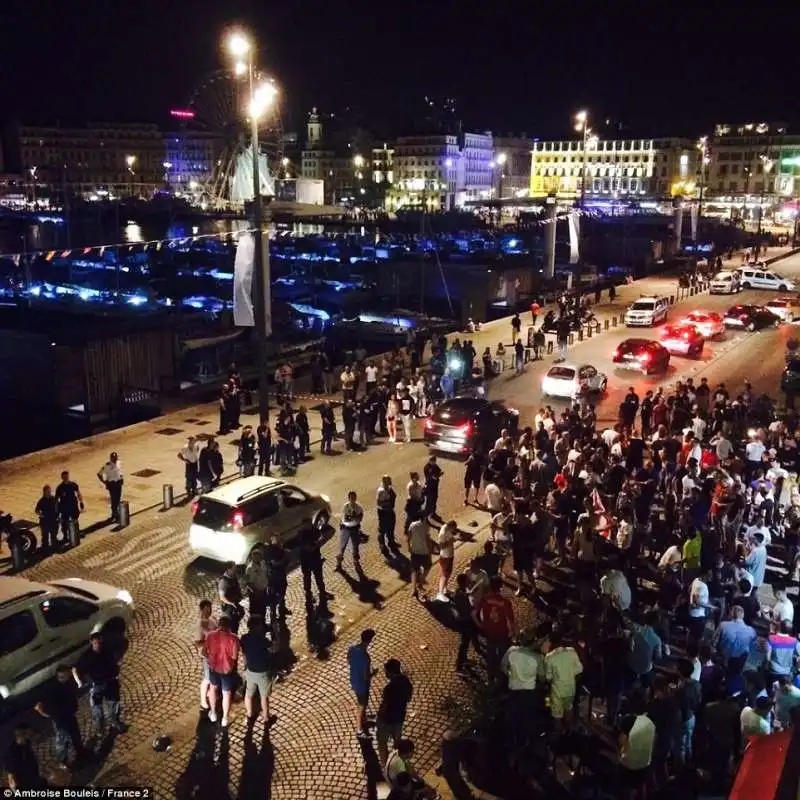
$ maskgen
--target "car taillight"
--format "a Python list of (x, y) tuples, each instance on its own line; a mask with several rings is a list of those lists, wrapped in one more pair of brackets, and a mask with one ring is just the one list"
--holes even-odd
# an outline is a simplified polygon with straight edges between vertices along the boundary
[(620, 355), (620, 351), (617, 347), (616, 349), (612, 351), (612, 358), (618, 358)]
[(470, 423), (466, 423), (458, 428), (458, 433), (464, 436), (469, 436), (472, 432), (472, 427)]
[(191, 506), (191, 510), (193, 517), (197, 514), (199, 507), (199, 501), (194, 501)]
[(233, 529), (237, 531), (241, 529), (244, 525), (244, 517), (242, 512), (235, 512), (232, 516), (231, 521), (231, 525)]

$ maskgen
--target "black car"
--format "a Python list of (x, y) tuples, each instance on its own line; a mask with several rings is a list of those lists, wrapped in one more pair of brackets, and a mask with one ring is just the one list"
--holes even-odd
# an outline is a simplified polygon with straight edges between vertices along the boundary
[(620, 343), (613, 352), (612, 357), (613, 362), (623, 369), (633, 369), (641, 372), (646, 375), (659, 372), (666, 372), (670, 362), (670, 353), (659, 341), (637, 338), (629, 338)]
[(466, 455), (480, 443), (488, 453), (503, 429), (508, 429), (512, 434), (517, 431), (519, 420), (519, 411), (505, 407), (499, 403), (480, 398), (468, 397), (455, 397), (439, 405), (431, 416), (426, 419), (424, 429), (424, 441), (430, 448), (447, 453)]
[(740, 304), (732, 307), (725, 313), (724, 322), (727, 327), (739, 328), (751, 331), (767, 327), (777, 327), (781, 322), (780, 318), (765, 306)]

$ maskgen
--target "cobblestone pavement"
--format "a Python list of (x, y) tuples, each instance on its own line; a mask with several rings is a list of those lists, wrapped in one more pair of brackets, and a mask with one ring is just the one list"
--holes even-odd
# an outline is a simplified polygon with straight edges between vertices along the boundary
[[(366, 578), (332, 572), (335, 541), (325, 543), (326, 580), (336, 599), (332, 603), (337, 642), (321, 657), (308, 649), (302, 592), (297, 571), (290, 575), (291, 657), (273, 695), (274, 711), (281, 716), (266, 745), (260, 725), (248, 737), (241, 707), (237, 707), (227, 736), (198, 721), (197, 698), (200, 664), (192, 644), (198, 600), (214, 596), (219, 569), (206, 563), (191, 563), (187, 545), (189, 513), (185, 507), (142, 513), (124, 532), (89, 535), (77, 549), (50, 558), (28, 569), (28, 577), (45, 580), (74, 575), (108, 582), (129, 589), (135, 598), (136, 614), (123, 664), (123, 698), (130, 730), (115, 741), (99, 772), (87, 768), (74, 777), (76, 785), (95, 779), (98, 785), (152, 785), (160, 797), (251, 797), (271, 786), (271, 797), (348, 800), (370, 796), (362, 752), (353, 733), (353, 707), (345, 666), (346, 647), (364, 626), (377, 628), (372, 658), (376, 667), (391, 656), (400, 658), (416, 686), (407, 732), (418, 746), (418, 767), (425, 772), (436, 763), (441, 735), (447, 726), (451, 699), (463, 693), (462, 681), (452, 673), (456, 636), (436, 620), (428, 608), (410, 599), (403, 560), (387, 566), (375, 545), (374, 490), (382, 473), (390, 472), (401, 489), (410, 469), (421, 469), (427, 452), (419, 442), (409, 445), (378, 445), (363, 452), (316, 459), (301, 467), (297, 483), (330, 494), (337, 511), (347, 490), (355, 487), (368, 511), (364, 529), (370, 537), (361, 559)], [(462, 465), (442, 459), (445, 472), (440, 500), (441, 516), (456, 516), (466, 541), (457, 549), (457, 570), (475, 552), (488, 515), (461, 504)], [(743, 336), (735, 358), (773, 379), (782, 352), (765, 338), (785, 335), (780, 331)], [(541, 400), (534, 384), (542, 366), (536, 365), (519, 380), (502, 375), (492, 392), (519, 406), (526, 423)], [(702, 365), (714, 374), (726, 374), (732, 384), (743, 380), (721, 355), (719, 364)], [(589, 360), (608, 350), (609, 340), (582, 343), (577, 350)], [(154, 753), (150, 742), (162, 732), (174, 738), (170, 752)], [(52, 759), (44, 721), (37, 720), (44, 762)], [(669, 379), (695, 367), (684, 362)], [(601, 406), (614, 410), (613, 394)], [(382, 678), (376, 678), (372, 693), (380, 691)], [(88, 720), (82, 707), (84, 730), (88, 734)]]

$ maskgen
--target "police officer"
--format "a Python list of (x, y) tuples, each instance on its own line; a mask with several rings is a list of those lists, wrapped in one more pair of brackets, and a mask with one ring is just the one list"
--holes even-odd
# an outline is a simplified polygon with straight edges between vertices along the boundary
[(388, 548), (395, 551), (399, 548), (395, 538), (396, 515), (395, 507), (397, 497), (390, 475), (384, 475), (376, 493), (376, 501), (378, 521), (378, 539), (381, 551), (385, 552)]
[(272, 452), (272, 435), (269, 423), (263, 420), (256, 430), (258, 453), (258, 476), (270, 476), (270, 467)]
[(321, 452), (324, 454), (332, 454), (332, 444), (336, 430), (334, 412), (329, 402), (327, 400), (322, 403), (320, 410), (321, 424)]
[(307, 614), (313, 609), (314, 603), (311, 587), (312, 576), (316, 582), (319, 598), (319, 611), (324, 615), (327, 611), (327, 602), (334, 597), (326, 591), (323, 572), (323, 559), (321, 553), (321, 539), (310, 518), (305, 518), (302, 523), (299, 535), (300, 546), (299, 557)]
[(427, 517), (437, 518), (437, 508), (439, 493), (439, 483), (444, 471), (438, 466), (436, 455), (431, 455), (428, 460), (424, 468), (424, 476), (425, 480), (424, 493), (424, 512)]
[(349, 491), (348, 500), (343, 506), (340, 525), (340, 531), (339, 550), (336, 562), (336, 570), (342, 570), (343, 557), (349, 543), (351, 544), (354, 564), (357, 570), (360, 569), (359, 547), (360, 543), (359, 538), (364, 515), (364, 509), (357, 501), (357, 495), (356, 491)]
[(287, 628), (286, 617), (292, 613), (286, 606), (286, 594), (288, 586), (287, 576), (288, 566), (288, 556), (287, 552), (277, 539), (273, 538), (265, 549), (265, 561), (267, 569), (267, 603), (270, 613), (270, 623), (274, 631), (280, 623), (283, 628)]
[(65, 470), (61, 474), (61, 481), (56, 488), (55, 495), (58, 506), (58, 511), (61, 524), (62, 533), (66, 540), (70, 540), (69, 526), (74, 524), (77, 531), (79, 514), (85, 508), (83, 499), (78, 484), (70, 479), (69, 472)]
[(178, 459), (184, 463), (185, 473), (185, 484), (187, 496), (191, 498), (197, 494), (198, 476), (198, 468), (200, 452), (200, 448), (194, 436), (189, 436), (186, 444), (178, 453)]
[(242, 478), (251, 476), (255, 473), (256, 461), (256, 438), (250, 425), (245, 425), (242, 431), (238, 446), (237, 461)]
[(306, 407), (302, 404), (295, 415), (295, 423), (297, 431), (297, 436), (299, 440), (298, 455), (300, 461), (305, 461), (306, 456), (310, 454), (310, 427)]
[(239, 625), (244, 614), (242, 607), (242, 590), (236, 572), (236, 564), (230, 561), (218, 583), (218, 597), (221, 607), (222, 615), (230, 618), (231, 624), (231, 632), (237, 634)]
[(46, 484), (43, 488), (42, 494), (35, 507), (35, 511), (39, 520), (41, 535), (41, 547), (44, 552), (48, 552), (55, 547), (58, 531), (58, 525), (59, 517), (58, 504), (50, 486)]
[(111, 522), (119, 522), (120, 518), (120, 507), (123, 485), (123, 472), (121, 463), (116, 452), (111, 452), (108, 460), (101, 468), (97, 474), (98, 479), (104, 484), (109, 495), (111, 515)]

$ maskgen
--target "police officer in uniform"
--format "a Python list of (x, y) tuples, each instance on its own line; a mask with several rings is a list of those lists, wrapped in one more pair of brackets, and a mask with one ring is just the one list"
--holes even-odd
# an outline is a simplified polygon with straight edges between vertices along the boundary
[(336, 431), (334, 412), (329, 402), (325, 401), (320, 408), (321, 426), (322, 437), (321, 442), (321, 452), (324, 454), (332, 454), (332, 444)]
[(395, 552), (399, 547), (395, 539), (396, 516), (395, 507), (397, 497), (390, 475), (384, 475), (376, 494), (376, 501), (378, 521), (378, 540), (382, 552), (386, 552), (387, 547)]
[(359, 538), (365, 509), (357, 502), (357, 495), (356, 491), (349, 491), (348, 496), (348, 501), (344, 504), (341, 515), (339, 549), (336, 562), (336, 569), (341, 570), (343, 561), (343, 557), (349, 543), (351, 544), (355, 568), (360, 569), (359, 546)]
[(188, 436), (187, 443), (178, 453), (178, 459), (184, 463), (185, 473), (185, 487), (188, 498), (194, 497), (197, 493), (200, 448), (194, 436)]
[(314, 608), (314, 600), (311, 587), (312, 576), (316, 582), (319, 598), (319, 610), (322, 615), (326, 614), (328, 600), (334, 597), (326, 591), (323, 572), (323, 559), (320, 548), (322, 543), (319, 532), (315, 528), (310, 518), (305, 518), (302, 523), (298, 538), (300, 543), (299, 557), (307, 614)]
[(230, 617), (231, 632), (237, 635), (239, 625), (244, 614), (242, 607), (242, 590), (236, 572), (236, 564), (230, 561), (218, 583), (218, 597), (221, 607), (222, 616)]
[(74, 524), (77, 530), (79, 513), (84, 510), (84, 502), (78, 484), (70, 479), (68, 471), (61, 471), (61, 481), (56, 488), (55, 495), (58, 506), (58, 511), (61, 524), (62, 533), (66, 540), (70, 539), (69, 531), (70, 525)]
[(245, 477), (251, 476), (255, 473), (256, 461), (256, 438), (250, 425), (245, 425), (242, 431), (238, 446), (237, 463), (240, 469), (240, 476)]
[(258, 455), (258, 476), (270, 476), (270, 466), (272, 454), (272, 434), (268, 422), (264, 421), (257, 427), (256, 433), (257, 437)]
[(44, 552), (48, 552), (55, 547), (58, 531), (59, 515), (58, 504), (50, 486), (45, 484), (42, 494), (35, 507), (35, 511), (39, 520), (41, 533), (41, 547)]
[(117, 452), (111, 452), (109, 459), (98, 472), (97, 476), (101, 483), (103, 483), (109, 493), (111, 516), (111, 522), (119, 522), (120, 518), (120, 504), (122, 495), (123, 483), (123, 473), (121, 464)]
[(425, 487), (424, 488), (424, 513), (426, 517), (432, 517), (437, 520), (437, 508), (439, 493), (439, 483), (444, 471), (438, 466), (436, 455), (431, 455), (428, 460), (424, 468)]

